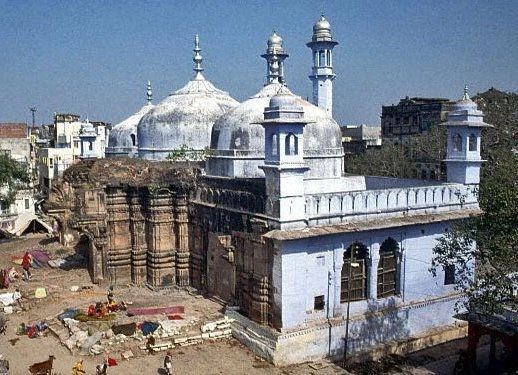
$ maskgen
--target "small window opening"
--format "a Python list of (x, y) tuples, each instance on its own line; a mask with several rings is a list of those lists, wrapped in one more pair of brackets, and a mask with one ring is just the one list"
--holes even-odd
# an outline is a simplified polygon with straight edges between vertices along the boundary
[(323, 310), (325, 306), (325, 302), (324, 295), (319, 295), (321, 296), (316, 296), (314, 299), (314, 310)]
[(460, 134), (457, 134), (453, 136), (453, 147), (454, 151), (462, 151), (462, 138)]
[(132, 146), (136, 146), (136, 138), (135, 134), (131, 134), (130, 136), (131, 138)]
[(274, 156), (278, 155), (278, 134), (274, 134), (272, 135), (271, 144), (271, 154)]
[(451, 265), (446, 265), (444, 268), (445, 276), (444, 281), (444, 285), (451, 285), (455, 283), (455, 265), (453, 264), (449, 264)]
[(472, 133), (469, 137), (469, 151), (477, 151), (477, 137), (473, 134)]
[(288, 133), (285, 139), (285, 154), (288, 155), (296, 155), (298, 154), (298, 150), (297, 137), (292, 133)]

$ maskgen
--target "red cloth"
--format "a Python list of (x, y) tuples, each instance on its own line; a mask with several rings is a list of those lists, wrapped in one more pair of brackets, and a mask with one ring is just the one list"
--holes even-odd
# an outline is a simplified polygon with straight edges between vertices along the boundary
[(117, 365), (117, 361), (115, 359), (108, 357), (107, 361), (108, 365), (108, 366), (112, 367), (110, 366), (115, 366)]
[(26, 252), (23, 257), (22, 262), (22, 267), (25, 269), (29, 269), (29, 268), (31, 264), (31, 258), (29, 253), (27, 252)]

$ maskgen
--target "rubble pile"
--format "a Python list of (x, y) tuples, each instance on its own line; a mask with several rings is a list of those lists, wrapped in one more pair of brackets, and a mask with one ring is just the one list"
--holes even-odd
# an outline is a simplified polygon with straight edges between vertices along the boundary
[[(181, 332), (162, 327), (162, 331), (152, 335), (158, 339), (170, 338), (173, 337), (172, 340), (164, 340), (157, 342), (153, 345), (149, 346), (154, 351), (159, 351), (171, 349), (177, 346), (181, 347), (199, 344), (206, 340), (211, 340), (227, 338), (231, 337), (232, 332), (230, 324), (233, 320), (225, 316), (224, 318), (201, 325), (199, 333), (188, 335), (182, 335)], [(145, 350), (149, 350), (148, 346), (141, 346), (140, 349)]]
[(138, 341), (143, 344), (138, 347), (143, 350), (156, 352), (173, 348), (199, 344), (206, 340), (229, 338), (232, 333), (230, 326), (232, 320), (227, 317), (203, 324), (197, 328), (198, 319), (166, 319), (155, 321), (133, 322), (121, 324), (109, 321), (87, 321), (83, 322), (67, 316), (72, 314), (72, 310), (65, 312), (57, 318), (51, 320), (48, 325), (50, 330), (70, 352), (85, 355), (97, 355), (116, 350), (122, 350), (127, 358), (133, 357), (134, 342)]

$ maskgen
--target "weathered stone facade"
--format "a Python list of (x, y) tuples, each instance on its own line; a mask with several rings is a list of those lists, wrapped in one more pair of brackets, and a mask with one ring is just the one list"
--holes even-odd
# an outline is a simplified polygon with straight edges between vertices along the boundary
[[(154, 288), (165, 287), (172, 285), (189, 286), (205, 290), (240, 308), (246, 315), (263, 324), (270, 323), (271, 248), (262, 236), (268, 229), (264, 216), (264, 180), (238, 180), (201, 176), (196, 166), (158, 162), (153, 163), (132, 159), (108, 159), (82, 163), (69, 169), (61, 182), (54, 187), (47, 208), (60, 224), (62, 242), (74, 246), (86, 238), (88, 245), (88, 268), (93, 281), (97, 283), (147, 285)], [(117, 178), (119, 169), (128, 175), (128, 168), (153, 176), (140, 176)], [(153, 173), (153, 169), (164, 171), (169, 169), (173, 172), (167, 184), (160, 173)]]

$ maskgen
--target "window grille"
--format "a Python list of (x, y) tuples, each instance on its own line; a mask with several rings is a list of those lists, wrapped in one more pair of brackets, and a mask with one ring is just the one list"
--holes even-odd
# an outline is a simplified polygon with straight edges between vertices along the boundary
[[(341, 295), (340, 300), (341, 302), (354, 301), (366, 299), (366, 284), (367, 274), (366, 263), (367, 249), (364, 245), (356, 243), (350, 246), (344, 254), (344, 264), (341, 273)], [(353, 251), (352, 262), (359, 265), (351, 268), (351, 251)], [(349, 283), (349, 273), (351, 275), (351, 279)], [(350, 294), (350, 300), (349, 297), (349, 292)]]
[(399, 248), (398, 244), (393, 238), (389, 238), (383, 242), (380, 248), (380, 258), (377, 271), (377, 298), (382, 298), (397, 294), (397, 259), (396, 255)]

